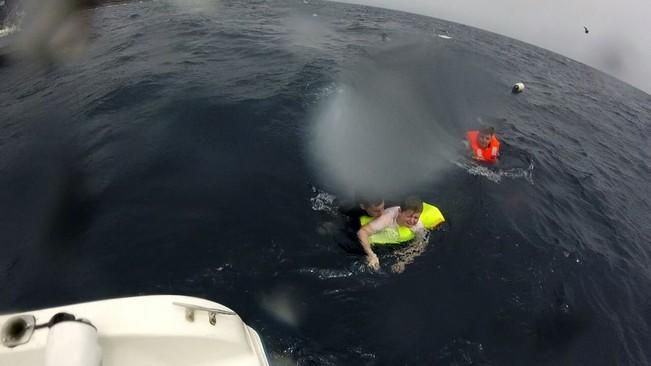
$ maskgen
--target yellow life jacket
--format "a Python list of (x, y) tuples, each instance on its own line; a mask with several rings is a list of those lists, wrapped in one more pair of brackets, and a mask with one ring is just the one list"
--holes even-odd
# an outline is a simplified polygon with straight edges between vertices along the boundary
[[(387, 228), (375, 233), (369, 237), (369, 242), (374, 245), (393, 244), (403, 243), (414, 239), (415, 235), (411, 229), (403, 226), (396, 227), (398, 228), (392, 227)], [(438, 208), (423, 201), (423, 208), (419, 220), (427, 230), (433, 229), (445, 221), (444, 217)], [(360, 225), (363, 226), (371, 222), (374, 218), (367, 216), (360, 216)]]

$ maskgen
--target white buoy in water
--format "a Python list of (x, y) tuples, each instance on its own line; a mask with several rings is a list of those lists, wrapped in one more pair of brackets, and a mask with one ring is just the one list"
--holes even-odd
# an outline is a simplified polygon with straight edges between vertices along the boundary
[(525, 87), (524, 83), (520, 82), (514, 84), (512, 88), (512, 92), (515, 93), (520, 93), (524, 91)]

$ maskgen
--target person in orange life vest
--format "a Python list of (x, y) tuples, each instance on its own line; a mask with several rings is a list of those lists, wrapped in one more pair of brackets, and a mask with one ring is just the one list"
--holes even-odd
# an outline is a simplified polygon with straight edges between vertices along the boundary
[(500, 143), (495, 135), (493, 127), (485, 127), (480, 130), (467, 131), (466, 137), (470, 146), (473, 159), (489, 163), (496, 163), (498, 159)]

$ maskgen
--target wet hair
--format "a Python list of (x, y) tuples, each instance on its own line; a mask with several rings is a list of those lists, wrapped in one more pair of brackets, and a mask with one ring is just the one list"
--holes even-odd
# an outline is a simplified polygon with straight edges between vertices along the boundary
[(370, 196), (368, 197), (364, 197), (360, 199), (360, 204), (365, 208), (373, 207), (378, 206), (383, 203), (384, 203), (384, 200), (380, 197), (374, 196)]
[(482, 136), (489, 135), (493, 135), (495, 132), (494, 127), (490, 126), (485, 126), (480, 129), (480, 135), (484, 135)]
[(400, 207), (402, 211), (407, 211), (422, 212), (423, 205), (423, 201), (418, 197), (414, 196), (410, 196), (404, 199), (400, 206)]

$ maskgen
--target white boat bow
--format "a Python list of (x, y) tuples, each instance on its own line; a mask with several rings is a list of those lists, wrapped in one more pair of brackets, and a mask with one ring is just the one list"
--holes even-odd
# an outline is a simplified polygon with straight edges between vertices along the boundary
[(173, 366), (204, 366), (212, 365), (235, 366), (265, 366), (269, 364), (260, 338), (256, 331), (246, 325), (236, 313), (221, 304), (194, 297), (167, 295), (155, 295), (105, 300), (0, 316), (0, 365), (23, 366), (144, 366), (148, 365)]

